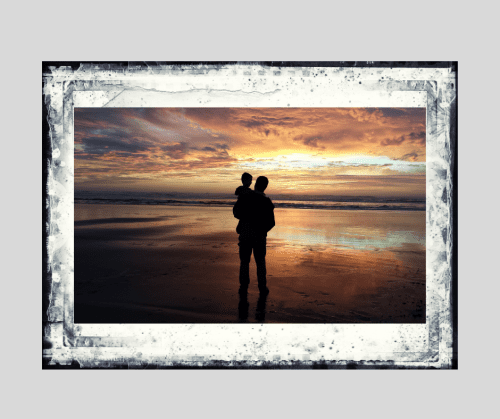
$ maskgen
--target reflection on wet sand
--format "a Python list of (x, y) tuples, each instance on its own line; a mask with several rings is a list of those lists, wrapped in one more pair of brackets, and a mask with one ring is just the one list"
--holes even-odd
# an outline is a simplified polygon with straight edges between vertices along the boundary
[[(244, 323), (248, 320), (249, 310), (250, 305), (248, 301), (248, 297), (246, 293), (239, 293), (238, 314), (238, 320), (240, 323)], [(260, 294), (257, 301), (255, 315), (255, 321), (259, 323), (264, 323), (266, 314), (266, 305), (268, 294)]]
[(250, 269), (251, 280), (247, 297), (243, 300), (238, 294), (239, 262), (235, 219), (228, 208), (165, 208), (137, 206), (75, 205), (75, 323), (229, 323), (233, 322), (314, 323), (318, 322), (345, 323), (359, 322), (390, 323), (425, 322), (425, 212), (351, 211), (275, 210), (278, 224), (269, 236), (267, 259), (269, 296), (259, 299), (254, 261)]
[(268, 294), (260, 294), (257, 303), (255, 318), (256, 322), (262, 323), (265, 321), (266, 311), (266, 303), (268, 296)]
[(245, 293), (241, 293), (239, 294), (238, 313), (238, 321), (242, 323), (246, 322), (248, 318), (249, 303), (247, 298), (247, 294)]

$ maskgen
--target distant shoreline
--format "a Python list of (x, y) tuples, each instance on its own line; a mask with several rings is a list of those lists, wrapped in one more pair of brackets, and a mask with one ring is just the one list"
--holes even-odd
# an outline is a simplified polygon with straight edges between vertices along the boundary
[[(287, 201), (273, 200), (275, 208), (308, 209), (335, 210), (367, 210), (371, 211), (376, 210), (401, 211), (426, 211), (425, 204), (419, 203), (399, 203), (395, 202), (387, 203), (359, 202), (330, 202), (326, 201), (320, 202), (297, 201), (293, 202)], [(170, 200), (138, 199), (130, 198), (132, 199), (80, 198), (75, 198), (74, 203), (79, 204), (135, 205), (148, 206), (191, 206), (195, 207), (199, 206), (206, 207), (232, 207), (236, 201), (236, 197), (234, 200)]]

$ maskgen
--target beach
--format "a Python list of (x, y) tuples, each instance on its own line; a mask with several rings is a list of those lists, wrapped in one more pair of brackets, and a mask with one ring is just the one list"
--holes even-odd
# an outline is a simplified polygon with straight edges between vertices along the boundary
[(276, 227), (268, 234), (266, 257), (269, 293), (266, 299), (259, 298), (255, 263), (252, 257), (248, 298), (245, 302), (238, 296), (239, 276), (238, 236), (235, 231), (237, 223), (229, 207), (147, 205), (79, 204), (75, 205), (75, 285), (74, 323), (397, 323), (425, 323), (426, 292), (425, 267), (425, 211), (338, 210), (275, 208)]

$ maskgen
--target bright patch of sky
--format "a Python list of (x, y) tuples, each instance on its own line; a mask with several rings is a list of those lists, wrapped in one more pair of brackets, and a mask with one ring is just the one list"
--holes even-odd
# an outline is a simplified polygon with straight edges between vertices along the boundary
[(361, 155), (345, 157), (324, 157), (324, 156), (293, 153), (294, 154), (283, 155), (272, 157), (259, 158), (253, 161), (241, 161), (239, 165), (241, 168), (258, 169), (294, 169), (298, 168), (307, 169), (312, 169), (326, 167), (345, 167), (368, 166), (385, 166), (389, 167), (393, 170), (409, 173), (423, 171), (425, 172), (425, 163), (417, 162), (411, 162), (400, 160), (393, 160), (385, 156), (369, 156)]

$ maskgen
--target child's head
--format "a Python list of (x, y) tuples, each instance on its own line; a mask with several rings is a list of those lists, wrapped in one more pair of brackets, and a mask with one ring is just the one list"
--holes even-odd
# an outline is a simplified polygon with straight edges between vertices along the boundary
[(248, 187), (251, 185), (252, 181), (252, 175), (250, 175), (250, 174), (246, 172), (242, 174), (241, 179), (243, 186)]

